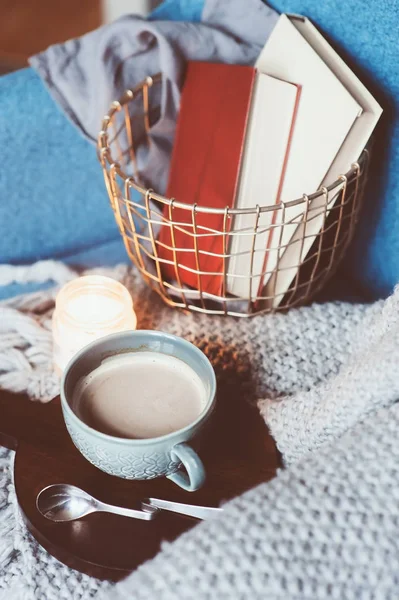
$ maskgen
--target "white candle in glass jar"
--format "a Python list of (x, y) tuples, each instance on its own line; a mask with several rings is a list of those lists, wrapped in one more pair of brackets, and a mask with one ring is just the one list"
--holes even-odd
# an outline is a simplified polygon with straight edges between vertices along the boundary
[(73, 355), (89, 343), (103, 336), (136, 328), (137, 321), (131, 296), (126, 288), (120, 283), (108, 277), (94, 275), (82, 277), (74, 280), (65, 285), (57, 295), (55, 310), (53, 316), (53, 331), (54, 363), (57, 370), (61, 373)]

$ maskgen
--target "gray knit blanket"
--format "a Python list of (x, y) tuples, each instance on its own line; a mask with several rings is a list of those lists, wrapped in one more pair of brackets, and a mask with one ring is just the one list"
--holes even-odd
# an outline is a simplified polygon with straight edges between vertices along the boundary
[[(73, 572), (46, 553), (27, 533), (18, 512), (12, 482), (12, 453), (5, 450), (0, 453), (1, 482), (0, 497), (0, 600), (84, 600), (95, 597), (99, 600), (210, 599), (352, 599), (399, 598), (399, 450), (398, 439), (399, 415), (399, 290), (386, 301), (370, 305), (353, 305), (342, 303), (316, 304), (281, 314), (239, 320), (184, 313), (168, 308), (141, 282), (135, 272), (116, 272), (132, 290), (140, 328), (155, 328), (181, 335), (198, 345), (211, 358), (219, 378), (227, 377), (242, 389), (242, 401), (256, 402), (282, 454), (285, 466), (276, 477), (226, 504), (224, 513), (216, 520), (201, 523), (174, 542), (164, 544), (158, 555), (116, 586)], [(18, 299), (1, 307), (8, 314), (33, 320), (46, 336), (55, 290), (50, 290), (30, 300)], [(32, 381), (40, 380), (41, 373), (50, 367), (43, 358), (35, 364), (28, 337), (18, 347), (30, 365)]]

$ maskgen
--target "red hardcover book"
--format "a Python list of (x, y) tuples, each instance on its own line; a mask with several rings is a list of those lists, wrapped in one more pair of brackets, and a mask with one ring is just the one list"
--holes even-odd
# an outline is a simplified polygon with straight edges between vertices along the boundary
[[(255, 68), (245, 66), (198, 62), (189, 62), (182, 96), (166, 196), (188, 204), (196, 204), (201, 207), (224, 208), (234, 206), (247, 121), (255, 73)], [(172, 212), (173, 223), (180, 223), (173, 231), (176, 253), (176, 260), (179, 265), (178, 275), (182, 284), (198, 289), (199, 285), (198, 275), (188, 269), (201, 270), (201, 290), (214, 294), (220, 294), (222, 285), (223, 258), (203, 254), (203, 251), (223, 255), (223, 236), (208, 232), (203, 227), (223, 232), (224, 215), (196, 213), (197, 241), (198, 256), (195, 252), (195, 241), (193, 233), (192, 211), (174, 208)], [(173, 262), (174, 256), (172, 251), (162, 245), (172, 247), (172, 233), (169, 225), (163, 225), (159, 236), (158, 253), (161, 258)], [(178, 280), (174, 264), (162, 263), (163, 275), (170, 280)], [(169, 220), (169, 207), (165, 206), (164, 216)]]

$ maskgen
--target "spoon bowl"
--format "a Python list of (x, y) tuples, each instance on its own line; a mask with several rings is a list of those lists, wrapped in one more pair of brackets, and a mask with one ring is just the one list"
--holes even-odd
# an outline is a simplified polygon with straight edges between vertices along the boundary
[(100, 501), (81, 489), (75, 486), (67, 484), (54, 484), (43, 489), (38, 495), (36, 501), (36, 505), (39, 512), (46, 518), (54, 522), (66, 522), (80, 519), (94, 512), (106, 512), (149, 521), (153, 519), (158, 513), (159, 509), (142, 503), (142, 510), (137, 510), (114, 506), (109, 505)]

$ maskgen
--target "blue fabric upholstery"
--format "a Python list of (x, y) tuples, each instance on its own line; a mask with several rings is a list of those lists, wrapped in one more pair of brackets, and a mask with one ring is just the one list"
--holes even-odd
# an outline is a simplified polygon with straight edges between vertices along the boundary
[(183, 21), (196, 22), (200, 22), (204, 4), (204, 0), (165, 0), (162, 4), (153, 11), (149, 19), (156, 20)]
[(109, 203), (100, 166), (94, 149), (60, 111), (45, 89), (39, 77), (30, 69), (25, 69), (0, 78), (0, 88), (2, 165), (0, 171), (0, 262), (26, 263), (49, 257), (67, 257), (120, 238)]

